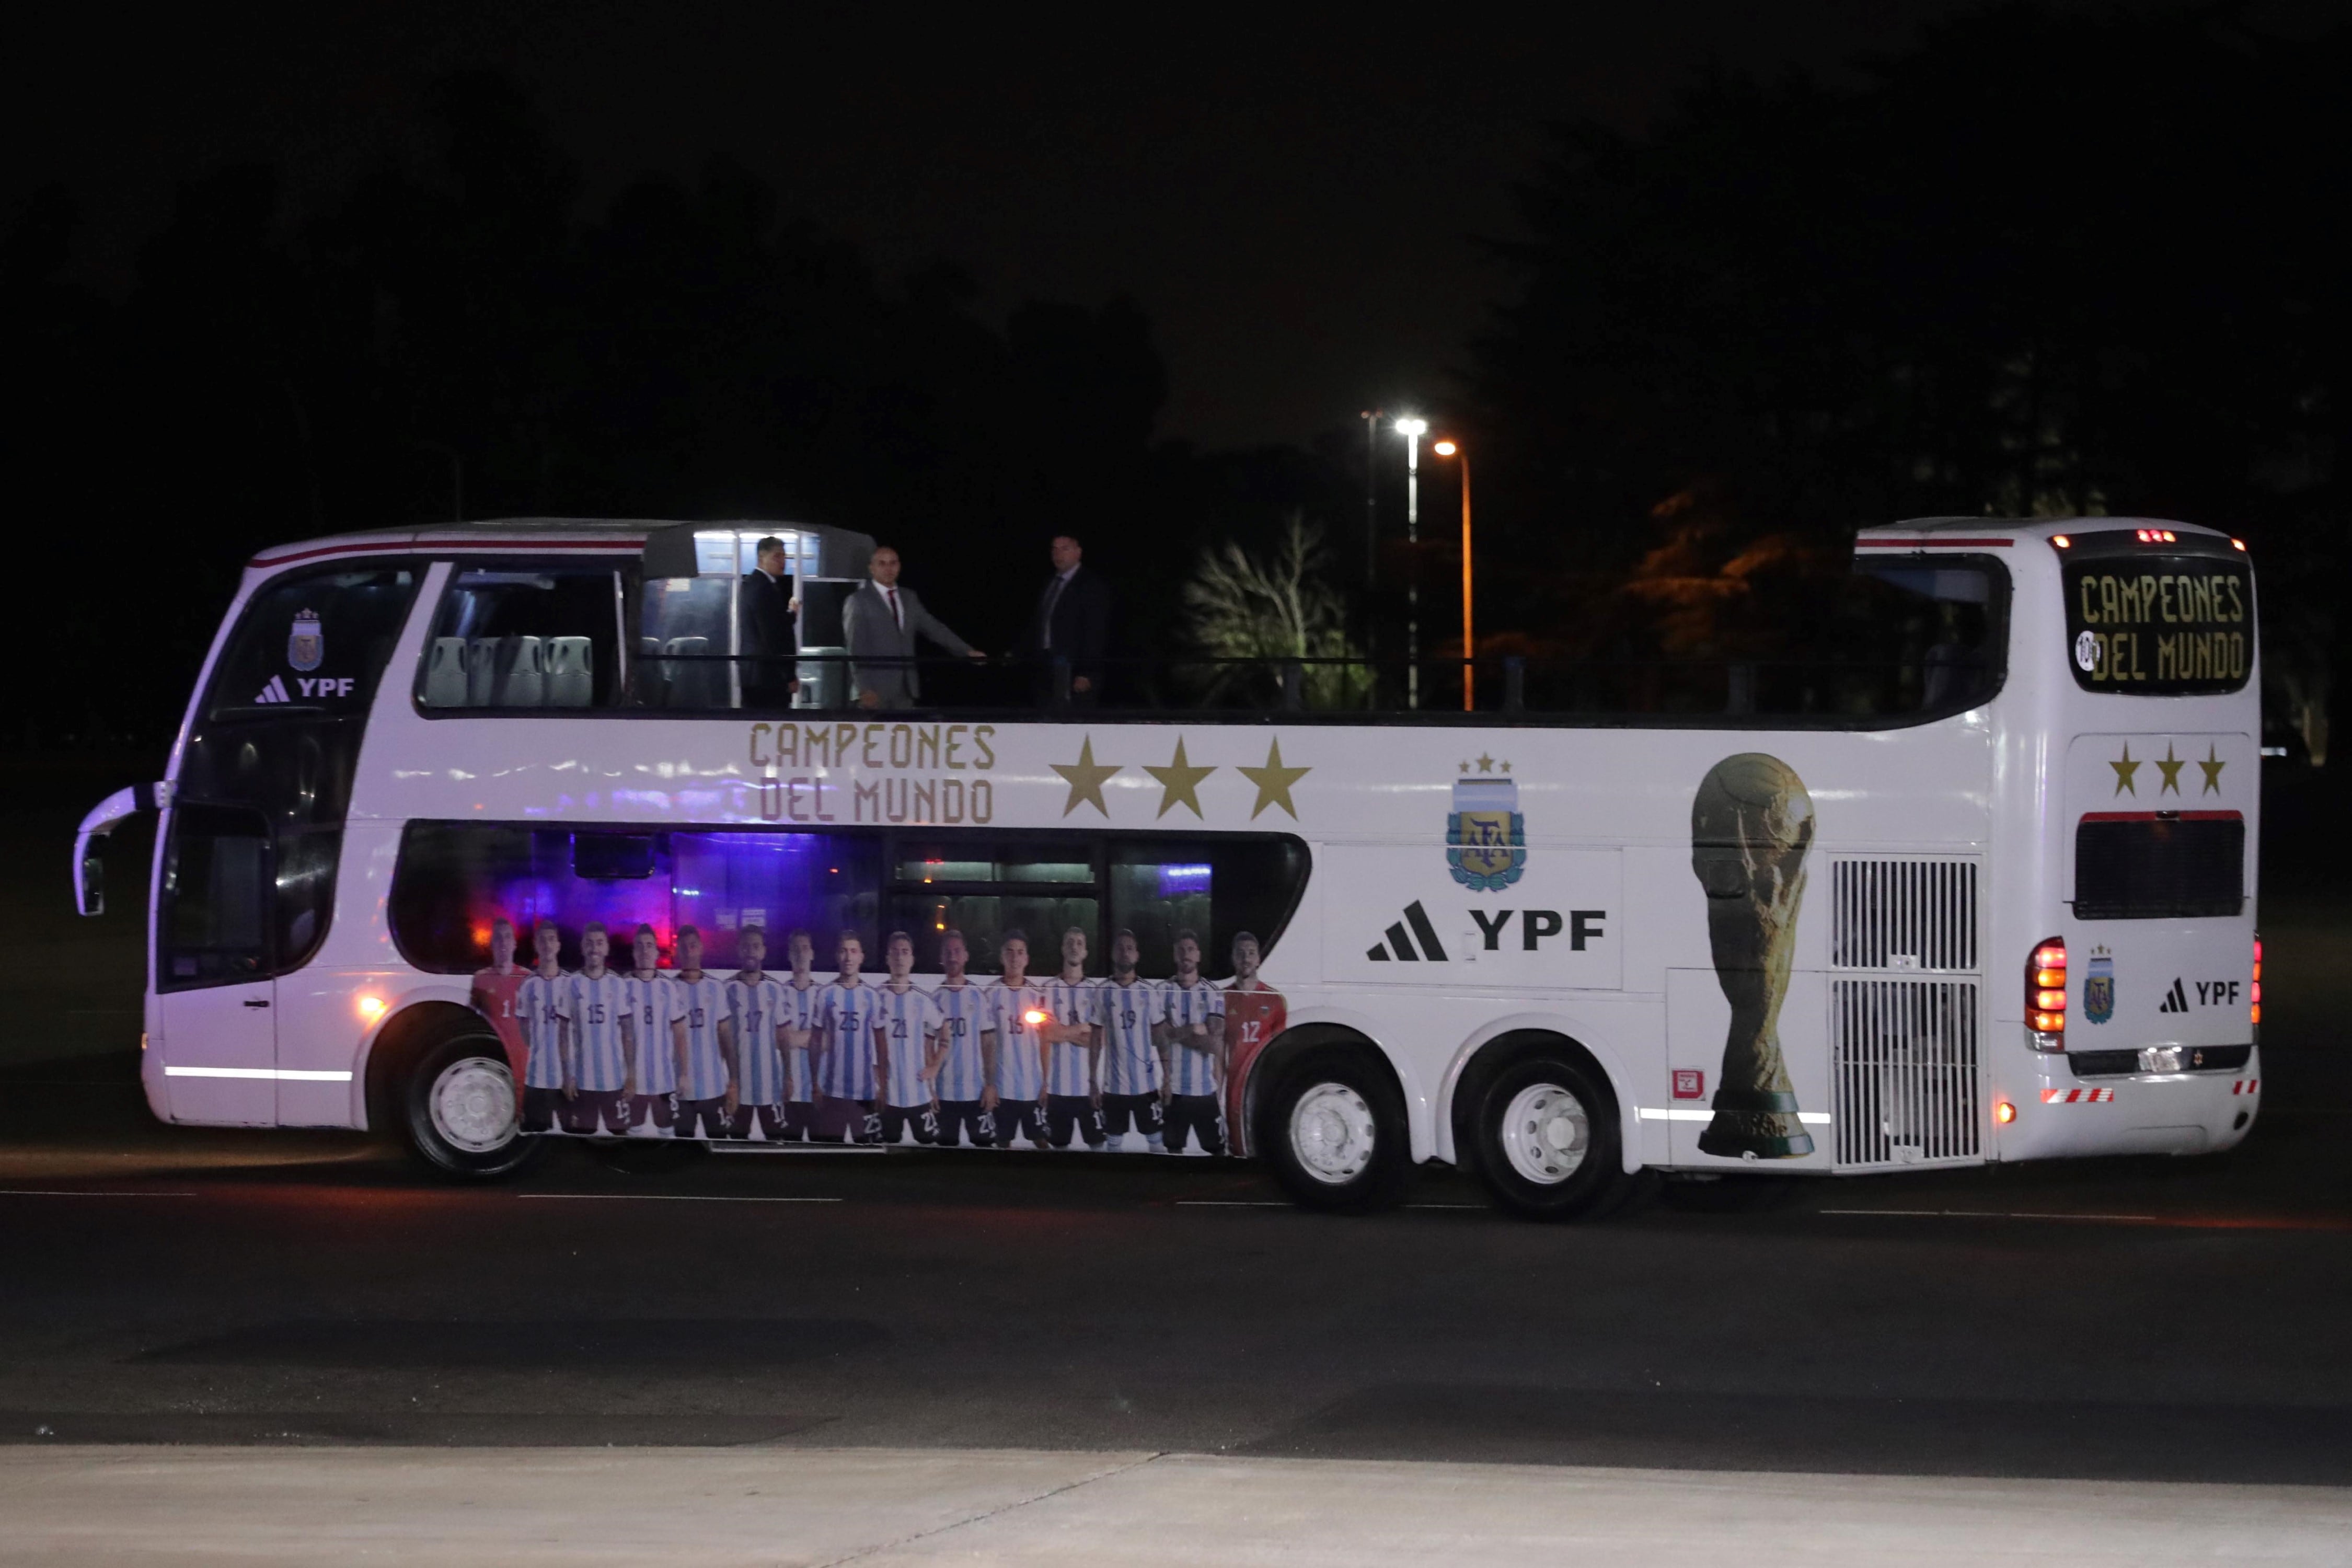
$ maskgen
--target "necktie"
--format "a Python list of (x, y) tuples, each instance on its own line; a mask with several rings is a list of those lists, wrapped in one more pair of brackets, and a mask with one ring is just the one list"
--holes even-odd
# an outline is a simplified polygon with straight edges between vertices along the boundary
[(894, 586), (886, 590), (888, 602), (893, 614), (894, 623), (899, 629), (904, 630), (904, 623), (898, 595)]

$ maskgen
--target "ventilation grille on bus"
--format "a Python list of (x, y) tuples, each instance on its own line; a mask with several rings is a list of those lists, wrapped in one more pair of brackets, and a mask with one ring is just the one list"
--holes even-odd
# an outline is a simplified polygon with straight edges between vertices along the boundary
[(1972, 860), (1876, 858), (1835, 859), (1831, 863), (1832, 928), (1830, 964), (1834, 968), (1907, 971), (1974, 972), (1979, 968), (1977, 947), (1978, 865)]
[(1832, 981), (1833, 1112), (1837, 1165), (1843, 1168), (1974, 1162), (1980, 1158), (1979, 985), (1973, 981), (1851, 979)]

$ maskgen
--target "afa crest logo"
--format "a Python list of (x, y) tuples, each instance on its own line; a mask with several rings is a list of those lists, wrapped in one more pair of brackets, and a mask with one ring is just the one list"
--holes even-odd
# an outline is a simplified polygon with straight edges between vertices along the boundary
[(2085, 1020), (2094, 1025), (2105, 1025), (2114, 1016), (2116, 995), (2114, 958), (2104, 947), (2094, 950), (2084, 985), (2083, 1008)]
[(1523, 816), (1519, 810), (1516, 781), (1508, 778), (1465, 778), (1454, 782), (1446, 835), (1446, 857), (1453, 880), (1475, 891), (1493, 891), (1508, 888), (1521, 878), (1528, 859)]
[(293, 621), (289, 639), (287, 658), (289, 666), (299, 671), (306, 672), (317, 669), (323, 660), (323, 638), (320, 616), (314, 612), (307, 609), (299, 613)]

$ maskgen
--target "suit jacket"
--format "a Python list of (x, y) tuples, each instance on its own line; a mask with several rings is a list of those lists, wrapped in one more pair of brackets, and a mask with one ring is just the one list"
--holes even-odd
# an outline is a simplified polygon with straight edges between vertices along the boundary
[[(1057, 598), (1054, 593), (1055, 579), (1049, 579), (1041, 593), (1021, 651), (1034, 658), (1067, 658), (1075, 674), (1099, 683), (1108, 651), (1112, 595), (1107, 580), (1082, 564), (1075, 570)], [(1052, 604), (1050, 645), (1046, 637), (1048, 602)]]
[(851, 696), (853, 700), (868, 689), (876, 691), (884, 701), (919, 696), (919, 675), (912, 663), (879, 662), (913, 659), (919, 635), (957, 656), (969, 656), (972, 647), (927, 610), (912, 590), (900, 584), (897, 590), (903, 626), (895, 619), (883, 592), (869, 579), (847, 598), (844, 612), (845, 643), (851, 660)]
[(785, 686), (796, 676), (797, 632), (789, 605), (794, 595), (794, 582), (789, 577), (772, 580), (763, 573), (756, 570), (744, 574), (739, 585), (742, 651), (781, 661), (746, 668), (744, 681), (745, 688), (766, 690)]

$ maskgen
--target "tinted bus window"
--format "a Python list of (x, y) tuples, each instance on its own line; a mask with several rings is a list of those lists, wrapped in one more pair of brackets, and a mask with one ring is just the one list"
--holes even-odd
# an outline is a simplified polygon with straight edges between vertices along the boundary
[(184, 804), (173, 808), (163, 864), (156, 968), (158, 990), (170, 991), (266, 979), (270, 973), (271, 854), (268, 828), (260, 814), (250, 809)]
[(856, 931), (878, 972), (883, 938), (898, 929), (914, 938), (919, 973), (940, 973), (940, 939), (951, 929), (964, 935), (974, 973), (996, 973), (1003, 934), (1017, 928), (1028, 937), (1035, 967), (1053, 968), (1061, 933), (1074, 925), (1088, 934), (1094, 973), (1103, 972), (1110, 932), (1123, 926), (1138, 932), (1147, 974), (1169, 974), (1175, 932), (1189, 929), (1199, 936), (1208, 973), (1229, 973), (1232, 937), (1246, 930), (1271, 954), (1303, 889), (1309, 863), (1303, 844), (1278, 835), (1195, 839), (1129, 839), (1096, 835), (786, 833), (759, 830), (640, 831), (499, 824), (415, 822), (405, 831), (389, 913), (394, 942), (412, 965), (437, 973), (469, 973), (487, 961), (492, 921), (503, 916), (523, 933), (542, 918), (559, 926), (566, 964), (577, 964), (579, 934), (590, 920), (604, 922), (619, 949), (640, 922), (653, 925), (667, 955), (680, 926), (692, 923), (704, 935), (707, 967), (738, 967), (740, 931), (752, 924), (766, 928), (771, 969), (784, 966), (783, 942), (794, 929), (810, 931), (821, 967), (830, 967), (840, 931)]
[(536, 564), (520, 569), (462, 570), (452, 578), (426, 646), (420, 697), (427, 709), (587, 708), (611, 705), (620, 687), (623, 603), (620, 575), (609, 568)]
[(2201, 695), (2239, 691), (2250, 677), (2255, 647), (2254, 605), (2250, 566), (2242, 555), (2221, 544), (2218, 554), (2171, 549), (2146, 550), (2131, 530), (2075, 536), (2062, 573), (2066, 600), (2069, 668), (2084, 690), (2152, 696)]

